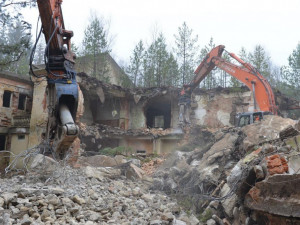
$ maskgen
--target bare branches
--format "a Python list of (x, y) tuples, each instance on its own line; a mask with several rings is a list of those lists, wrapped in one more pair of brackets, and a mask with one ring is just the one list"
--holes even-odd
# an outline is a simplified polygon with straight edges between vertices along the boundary
[(4, 4), (5, 3), (4, 1), (2, 6), (0, 3), (0, 7), (4, 8), (10, 6), (17, 5), (23, 7), (28, 6), (26, 5), (34, 6), (36, 2), (37, 1), (32, 0), (28, 1), (21, 1), (15, 2), (12, 0), (11, 2)]

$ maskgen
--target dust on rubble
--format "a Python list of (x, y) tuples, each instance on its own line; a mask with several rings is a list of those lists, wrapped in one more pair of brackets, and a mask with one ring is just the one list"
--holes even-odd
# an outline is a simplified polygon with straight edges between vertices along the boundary
[(230, 127), (214, 130), (198, 126), (193, 126), (188, 129), (179, 150), (168, 156), (162, 165), (154, 172), (152, 189), (159, 190), (176, 197), (180, 205), (187, 210), (195, 213), (200, 221), (205, 224), (282, 224), (286, 225), (291, 223), (300, 224), (300, 192), (297, 188), (300, 184), (300, 148), (299, 121), (289, 119), (276, 116), (266, 116), (262, 121), (241, 128), (237, 127)]
[(153, 175), (154, 173), (165, 160), (165, 158), (153, 158), (155, 159), (149, 158), (149, 162), (146, 157), (146, 159), (144, 159), (147, 160), (147, 161), (142, 164), (141, 169), (148, 175)]

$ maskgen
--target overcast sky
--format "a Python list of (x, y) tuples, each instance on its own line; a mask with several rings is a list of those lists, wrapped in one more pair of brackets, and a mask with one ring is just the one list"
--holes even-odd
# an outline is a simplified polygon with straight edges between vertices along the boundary
[[(252, 51), (256, 44), (261, 44), (270, 56), (273, 62), (279, 66), (287, 65), (287, 59), (300, 40), (300, 0), (184, 0), (154, 0), (150, 1), (134, 0), (64, 0), (62, 6), (63, 13), (66, 29), (73, 30), (74, 36), (72, 40), (77, 46), (82, 42), (84, 30), (89, 23), (90, 13), (92, 12), (111, 20), (111, 32), (115, 37), (112, 54), (118, 62), (123, 61), (128, 62), (133, 49), (139, 40), (151, 42), (151, 34), (156, 24), (166, 37), (169, 46), (174, 46), (174, 34), (178, 33), (178, 28), (185, 21), (189, 27), (193, 29), (193, 33), (199, 35), (199, 44), (201, 48), (208, 43), (212, 36), (216, 45), (222, 44), (226, 46), (227, 51), (238, 54), (242, 46), (248, 51)], [(38, 16), (38, 8), (27, 10), (25, 17), (35, 24)]]

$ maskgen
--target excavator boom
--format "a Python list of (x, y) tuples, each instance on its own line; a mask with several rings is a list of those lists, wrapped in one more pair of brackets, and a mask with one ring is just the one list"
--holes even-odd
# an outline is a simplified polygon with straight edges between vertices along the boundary
[(71, 37), (73, 36), (73, 32), (65, 29), (61, 6), (63, 0), (37, 0), (38, 7), (42, 24), (42, 30), (45, 36), (46, 46), (44, 56), (45, 65), (47, 73), (46, 76), (48, 84), (47, 88), (48, 106), (48, 122), (46, 134), (46, 138), (49, 140), (53, 150), (60, 158), (64, 157), (66, 152), (77, 136), (79, 130), (75, 122), (78, 103), (78, 85), (76, 81), (75, 60), (75, 55), (71, 50)]
[[(277, 107), (275, 103), (275, 98), (271, 87), (267, 80), (251, 65), (245, 62), (234, 54), (232, 53), (228, 53), (231, 57), (241, 64), (241, 66), (232, 63), (222, 58), (222, 54), (225, 48), (223, 45), (219, 45), (211, 50), (195, 71), (195, 77), (189, 86), (193, 88), (197, 87), (202, 80), (216, 67), (217, 67), (225, 71), (229, 74), (237, 79), (248, 87), (253, 93), (255, 101), (254, 104), (255, 111), (261, 110), (262, 111), (268, 111), (276, 115), (277, 115)], [(259, 110), (257, 107), (258, 104)]]

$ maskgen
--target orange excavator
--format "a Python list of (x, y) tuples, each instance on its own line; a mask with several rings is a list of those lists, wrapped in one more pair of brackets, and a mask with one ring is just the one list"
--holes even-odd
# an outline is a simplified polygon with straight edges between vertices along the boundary
[[(61, 6), (63, 0), (37, 0), (40, 17), (42, 25), (30, 57), (30, 66), (31, 74), (38, 78), (46, 78), (48, 83), (47, 87), (48, 119), (46, 134), (46, 138), (55, 154), (61, 158), (63, 158), (76, 137), (78, 136), (79, 129), (75, 122), (76, 115), (78, 104), (79, 89), (76, 81), (75, 60), (75, 55), (71, 50), (71, 37), (73, 36), (73, 32), (65, 29)], [(38, 75), (32, 70), (32, 63), (37, 44), (42, 32), (44, 33), (46, 44), (44, 55), (44, 59), (46, 74)]]
[(230, 62), (221, 57), (225, 49), (225, 45), (219, 45), (211, 50), (204, 59), (195, 71), (195, 76), (193, 80), (189, 84), (184, 86), (181, 93), (191, 93), (210, 72), (216, 67), (220, 68), (244, 84), (253, 92), (254, 100), (254, 112), (250, 112), (242, 113), (238, 114), (237, 126), (242, 126), (253, 123), (257, 120), (261, 120), (264, 115), (271, 114), (278, 115), (278, 107), (276, 106), (274, 94), (270, 85), (268, 81), (260, 74), (258, 70), (248, 63), (245, 62), (234, 54), (232, 53), (228, 53), (230, 57), (236, 60), (241, 65), (237, 65)]

